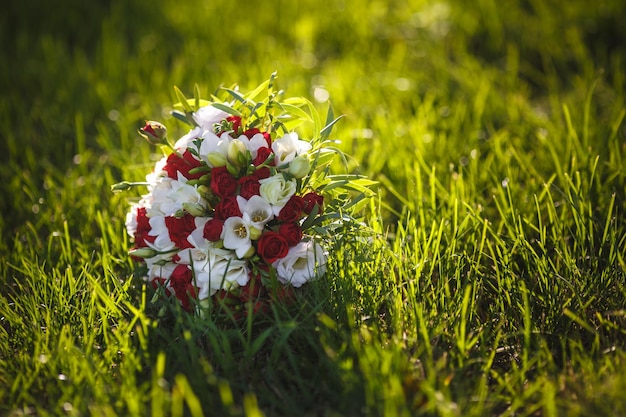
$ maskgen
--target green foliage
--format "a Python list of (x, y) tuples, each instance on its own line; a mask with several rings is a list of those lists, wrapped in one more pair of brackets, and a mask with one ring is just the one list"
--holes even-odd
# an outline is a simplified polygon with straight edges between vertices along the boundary
[[(110, 1), (52, 7), (31, 0), (11, 3), (0, 16), (1, 69), (0, 127), (0, 415), (429, 415), (452, 416), (517, 415), (624, 415), (626, 382), (626, 225), (625, 32), (621, 29), (626, 3), (619, 1), (429, 1), (253, 2), (243, 7), (237, 2)], [(284, 102), (306, 119), (317, 109), (330, 109), (325, 120), (313, 120), (312, 134), (345, 154), (348, 174), (379, 181), (378, 198), (355, 201), (364, 218), (360, 239), (338, 227), (326, 278), (299, 292), (296, 303), (240, 324), (182, 314), (178, 305), (149, 303), (153, 291), (133, 277), (124, 222), (130, 192), (114, 195), (109, 187), (123, 179), (140, 183), (160, 156), (136, 134), (145, 119), (165, 120), (175, 137), (189, 127), (177, 121), (203, 97), (236, 97), (235, 82), (246, 92), (277, 70), (274, 86), (293, 96), (311, 97), (311, 102)], [(333, 164), (332, 182), (361, 191), (371, 183), (349, 178)]]

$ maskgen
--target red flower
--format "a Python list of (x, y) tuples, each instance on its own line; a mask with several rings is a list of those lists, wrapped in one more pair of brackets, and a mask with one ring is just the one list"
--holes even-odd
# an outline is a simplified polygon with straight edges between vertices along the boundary
[(168, 230), (169, 237), (176, 246), (181, 249), (189, 248), (193, 246), (187, 239), (190, 234), (195, 230), (195, 217), (186, 212), (184, 216), (179, 218), (174, 216), (169, 216), (165, 217), (165, 224)]
[(262, 296), (264, 292), (264, 288), (261, 281), (260, 275), (254, 276), (251, 275), (249, 282), (244, 286), (240, 288), (239, 299), (243, 302), (257, 300)]
[(202, 172), (194, 174), (190, 174), (189, 171), (194, 168), (202, 166), (202, 162), (196, 159), (192, 153), (187, 150), (180, 157), (177, 153), (173, 153), (168, 156), (164, 169), (167, 173), (168, 177), (177, 180), (179, 171), (185, 178), (189, 180), (201, 178), (200, 177), (205, 174)]
[(151, 231), (151, 227), (149, 223), (149, 219), (146, 214), (146, 207), (141, 207), (137, 209), (137, 218), (136, 216), (137, 226), (136, 231), (134, 236), (135, 240), (135, 248), (147, 247), (147, 242), (153, 243), (157, 236), (150, 236), (149, 233)]
[(211, 170), (211, 179), (210, 188), (217, 196), (222, 197), (231, 196), (235, 194), (237, 190), (237, 179), (231, 174), (230, 174), (225, 166), (221, 167), (216, 167)]
[(174, 289), (176, 297), (179, 299), (184, 309), (188, 312), (191, 308), (191, 302), (190, 297), (195, 298), (197, 297), (197, 288), (192, 283), (193, 274), (189, 266), (180, 264), (174, 270), (170, 278), (170, 286)]
[(258, 241), (258, 246), (257, 248), (258, 252), (264, 261), (270, 264), (281, 258), (285, 257), (290, 249), (286, 239), (277, 232), (267, 231), (261, 237)]
[(278, 232), (280, 235), (284, 237), (290, 247), (298, 244), (302, 239), (303, 234), (300, 226), (296, 223), (284, 223), (280, 225)]
[(216, 205), (215, 210), (215, 217), (222, 220), (226, 220), (230, 217), (241, 217), (242, 215), (237, 200), (235, 196), (228, 196), (223, 198), (222, 198), (220, 202)]
[(165, 287), (165, 282), (167, 281), (165, 278), (157, 277), (151, 280), (151, 284), (154, 290), (156, 290), (161, 287), (164, 288), (164, 291), (167, 297), (171, 295), (171, 291)]
[(317, 203), (318, 207), (318, 214), (323, 212), (323, 207), (324, 197), (314, 192), (309, 192), (302, 197), (305, 203), (304, 210), (305, 214), (310, 214)]
[(203, 233), (203, 237), (209, 241), (216, 241), (220, 240), (223, 227), (224, 223), (221, 219), (213, 218), (206, 223), (204, 227)]
[(240, 178), (238, 182), (240, 187), (239, 193), (243, 198), (248, 199), (255, 195), (260, 195), (260, 187), (259, 178), (253, 175)]
[(241, 118), (240, 116), (230, 116), (225, 119), (232, 124), (233, 137), (239, 136), (239, 132), (240, 132), (242, 127)]
[(255, 159), (252, 162), (254, 166), (258, 166), (262, 164), (273, 154), (272, 150), (268, 147), (262, 147), (257, 150), (257, 155)]
[(293, 195), (287, 202), (278, 215), (278, 219), (284, 222), (294, 222), (300, 219), (302, 215), (305, 206), (305, 202), (301, 196)]

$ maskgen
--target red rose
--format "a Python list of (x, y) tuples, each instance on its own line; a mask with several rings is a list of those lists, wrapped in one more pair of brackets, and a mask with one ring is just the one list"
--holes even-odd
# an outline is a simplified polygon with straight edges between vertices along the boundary
[(165, 223), (170, 239), (178, 248), (183, 249), (189, 248), (193, 246), (187, 239), (188, 237), (196, 228), (194, 216), (187, 213), (182, 217), (178, 218), (174, 216), (169, 216), (165, 217)]
[(215, 215), (218, 219), (225, 220), (230, 217), (241, 217), (242, 215), (237, 200), (235, 196), (228, 196), (223, 198), (222, 198), (220, 202), (216, 205), (215, 210)]
[(268, 147), (262, 147), (257, 150), (257, 155), (255, 159), (252, 162), (254, 166), (258, 166), (262, 164), (273, 154), (272, 150)]
[(303, 235), (301, 229), (299, 225), (295, 223), (284, 223), (280, 225), (278, 232), (280, 235), (284, 237), (290, 247), (298, 244), (301, 240)]
[(258, 241), (258, 245), (257, 250), (261, 257), (269, 264), (273, 263), (277, 260), (286, 256), (289, 250), (289, 246), (285, 238), (278, 233), (270, 231), (266, 231)]
[(189, 266), (185, 265), (178, 265), (174, 270), (170, 278), (170, 286), (174, 289), (176, 297), (179, 299), (183, 307), (187, 311), (189, 311), (191, 306), (190, 300), (190, 296), (193, 298), (197, 297), (197, 289), (192, 283), (193, 274)]
[(205, 223), (203, 233), (203, 237), (209, 241), (217, 241), (221, 239), (221, 235), (223, 228), (224, 222), (220, 219), (214, 218)]
[(243, 198), (248, 199), (255, 195), (260, 195), (260, 187), (259, 178), (253, 175), (249, 175), (251, 176), (246, 176), (239, 179), (238, 183), (240, 187), (239, 193)]
[(179, 171), (188, 180), (200, 178), (205, 173), (201, 172), (194, 174), (190, 174), (189, 171), (194, 168), (202, 166), (201, 161), (197, 160), (193, 154), (187, 150), (180, 157), (177, 153), (173, 153), (168, 156), (164, 169), (167, 173), (168, 177), (177, 180)]
[(220, 197), (230, 196), (235, 194), (237, 190), (237, 179), (231, 174), (230, 174), (225, 166), (221, 167), (212, 168), (211, 173), (211, 180), (210, 187), (214, 194)]
[(271, 172), (269, 167), (264, 167), (260, 168), (257, 168), (253, 174), (251, 175), (253, 176), (258, 180), (259, 180), (271, 177)]
[(278, 219), (284, 222), (294, 222), (300, 219), (302, 215), (305, 206), (305, 202), (301, 196), (293, 195), (287, 202), (283, 208), (279, 211)]
[(324, 197), (314, 192), (309, 192), (302, 197), (305, 203), (304, 210), (305, 214), (310, 214), (317, 203), (318, 206), (318, 214), (323, 212), (323, 205)]

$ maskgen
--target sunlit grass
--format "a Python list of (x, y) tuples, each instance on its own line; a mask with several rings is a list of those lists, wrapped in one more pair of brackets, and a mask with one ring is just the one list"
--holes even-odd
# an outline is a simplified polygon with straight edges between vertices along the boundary
[[(0, 18), (2, 49), (0, 113), (0, 209), (0, 415), (407, 415), (474, 416), (497, 415), (626, 415), (626, 272), (625, 63), (622, 2), (439, 2), (336, 2), (321, 6), (311, 1), (242, 5), (233, 2), (106, 2), (39, 11), (48, 18), (33, 27), (28, 4), (11, 6)], [(353, 157), (347, 168), (379, 181), (378, 194), (363, 211), (367, 226), (362, 240), (338, 240), (325, 279), (308, 285), (294, 304), (241, 323), (184, 314), (177, 304), (151, 303), (152, 291), (133, 278), (124, 223), (128, 200), (137, 194), (111, 194), (110, 185), (124, 179), (141, 181), (159, 155), (135, 133), (144, 119), (165, 120), (171, 132), (185, 132), (168, 114), (175, 99), (173, 85), (190, 94), (196, 82), (206, 96), (222, 84), (251, 88), (278, 70), (278, 86), (293, 96), (303, 95), (346, 116), (333, 131), (340, 147)]]

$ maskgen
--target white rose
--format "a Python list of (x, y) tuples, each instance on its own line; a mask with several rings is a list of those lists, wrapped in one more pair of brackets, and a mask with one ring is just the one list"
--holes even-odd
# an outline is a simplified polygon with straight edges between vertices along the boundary
[(278, 174), (271, 177), (260, 180), (260, 196), (272, 206), (273, 215), (278, 216), (282, 208), (296, 192), (296, 181), (292, 180), (286, 181), (282, 174)]
[(326, 254), (320, 245), (312, 241), (302, 242), (291, 248), (286, 256), (274, 262), (273, 265), (276, 270), (278, 276), (278, 280), (283, 283), (289, 283), (295, 287), (300, 287), (306, 282), (322, 275), (326, 273)]

